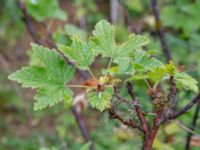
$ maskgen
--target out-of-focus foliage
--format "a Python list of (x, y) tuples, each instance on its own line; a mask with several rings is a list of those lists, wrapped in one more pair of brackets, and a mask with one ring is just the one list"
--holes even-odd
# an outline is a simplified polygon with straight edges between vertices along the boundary
[(58, 0), (29, 0), (25, 0), (25, 2), (28, 13), (38, 21), (44, 21), (46, 19), (55, 18), (63, 20), (66, 20), (67, 18), (67, 14), (59, 8)]
[[(33, 106), (32, 97), (33, 93), (28, 90), (23, 91), (15, 84), (9, 82), (6, 77), (8, 72), (4, 72), (4, 69), (0, 68), (0, 133), (0, 149), (28, 149), (32, 150), (39, 149), (46, 150), (69, 149), (75, 150), (86, 149), (90, 143), (85, 143), (71, 113), (63, 111), (63, 105), (56, 105), (56, 107), (37, 112), (32, 111)], [(199, 19), (200, 1), (178, 0), (166, 0), (158, 1), (161, 15), (161, 20), (167, 35), (167, 39), (173, 58), (178, 70), (186, 72), (198, 80), (200, 79), (200, 24)], [(95, 24), (101, 19), (109, 19), (110, 8), (109, 1), (93, 0), (50, 0), (44, 4), (45, 0), (24, 0), (29, 13), (35, 21), (37, 20), (47, 24), (54, 19), (62, 22), (61, 26), (52, 26), (53, 30), (53, 39), (56, 43), (70, 46), (72, 42), (70, 37), (74, 34), (79, 37), (82, 41), (86, 42)], [(147, 66), (162, 66), (157, 58), (164, 60), (162, 53), (159, 39), (154, 35), (154, 21), (149, 6), (149, 0), (121, 0), (120, 3), (123, 9), (124, 18), (119, 19), (126, 21), (115, 24), (117, 45), (128, 40), (128, 35), (132, 33), (134, 28), (140, 28), (137, 33), (141, 33), (150, 39), (151, 41), (143, 51), (136, 51), (133, 58), (135, 62), (129, 64), (141, 72), (145, 72)], [(90, 130), (95, 144), (96, 150), (103, 150), (108, 149), (125, 150), (140, 149), (142, 142), (137, 132), (125, 128), (115, 121), (109, 119), (105, 112), (101, 115), (95, 111), (90, 109), (84, 112), (85, 119)], [(11, 61), (19, 50), (12, 46), (22, 38), (27, 38), (27, 34), (24, 34), (24, 24), (21, 18), (22, 14), (18, 8), (16, 0), (0, 0), (0, 54), (6, 54), (11, 66), (10, 70), (16, 70), (14, 67), (18, 68), (18, 62)], [(184, 145), (187, 132), (175, 124), (168, 124), (165, 126), (161, 127), (154, 144), (155, 150), (172, 149), (184, 149)], [(150, 76), (153, 82), (162, 80), (161, 84), (164, 85), (166, 72), (166, 66), (154, 69), (145, 76), (138, 73), (131, 79), (134, 83), (140, 85), (135, 87), (136, 93), (142, 106), (145, 110), (149, 120), (153, 118), (151, 113), (151, 108), (148, 94), (145, 93), (147, 86), (143, 80)], [(178, 109), (188, 103), (193, 95), (191, 91), (179, 90), (179, 96)], [(196, 81), (185, 75), (185, 79), (177, 77), (178, 81), (182, 82), (181, 87), (186, 88), (190, 87), (194, 91), (196, 91)], [(180, 122), (189, 128), (194, 108), (186, 114), (180, 117)], [(126, 110), (126, 113), (120, 113), (128, 118), (135, 118), (132, 110), (123, 105), (117, 107), (121, 110)], [(93, 64), (95, 73), (100, 74), (97, 70), (101, 67), (108, 63), (106, 58)], [(109, 71), (105, 71), (103, 75), (116, 73), (119, 69), (113, 66)], [(38, 59), (32, 56), (31, 50), (29, 51), (31, 58), (31, 66), (38, 64)], [(122, 88), (120, 91), (124, 98), (129, 98), (126, 89)], [(198, 146), (192, 146), (190, 150), (199, 150)], [(157, 61), (149, 62), (149, 56)], [(123, 61), (122, 69), (128, 61)], [(68, 22), (62, 23), (63, 19), (68, 19)], [(26, 108), (28, 111), (29, 117), (27, 117)], [(38, 5), (32, 5), (35, 1)], [(169, 87), (163, 86), (164, 90)], [(12, 53), (8, 53), (12, 49)], [(59, 7), (62, 6), (62, 11)]]
[[(15, 0), (8, 0), (10, 1), (1, 0), (0, 3), (0, 51), (5, 48), (6, 48), (6, 46), (12, 45), (24, 30), (24, 25), (22, 21), (21, 22), (21, 17), (22, 15), (20, 11), (17, 6), (17, 1)], [(6, 43), (8, 44), (5, 44)]]

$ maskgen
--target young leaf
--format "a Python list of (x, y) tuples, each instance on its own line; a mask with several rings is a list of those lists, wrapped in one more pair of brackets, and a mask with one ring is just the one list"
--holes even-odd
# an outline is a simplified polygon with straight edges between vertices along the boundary
[(101, 54), (104, 57), (116, 58), (123, 57), (127, 57), (132, 51), (137, 49), (141, 49), (142, 46), (144, 46), (149, 43), (149, 39), (148, 39), (145, 37), (140, 35), (136, 35), (132, 34), (130, 35), (128, 40), (120, 45), (117, 45), (115, 39), (115, 29), (110, 23), (105, 20), (101, 20), (95, 27), (95, 30), (93, 31), (94, 37), (90, 39), (90, 44), (95, 50), (97, 54)]
[(10, 80), (14, 80), (20, 83), (22, 83), (23, 87), (30, 87), (35, 89), (36, 88), (37, 89), (37, 93), (35, 97), (36, 101), (37, 101), (34, 106), (34, 110), (37, 110), (42, 109), (48, 106), (52, 106), (57, 103), (63, 100), (68, 101), (72, 101), (72, 93), (69, 89), (65, 88), (65, 84), (70, 80), (72, 79), (74, 73), (74, 69), (70, 66), (66, 64), (65, 63), (62, 57), (54, 50), (50, 50), (41, 46), (34, 44), (32, 45), (32, 49), (34, 56), (43, 64), (40, 66), (32, 66), (24, 67), (16, 72), (12, 74), (8, 77)]
[(87, 70), (89, 65), (94, 61), (94, 57), (95, 57), (93, 50), (87, 45), (87, 43), (81, 41), (78, 37), (74, 36), (72, 38), (72, 42), (71, 47), (66, 46), (62, 45), (58, 45), (59, 50), (67, 57), (73, 62), (74, 62), (77, 67), (83, 70)]
[(177, 84), (178, 88), (185, 88), (187, 90), (191, 90), (195, 92), (196, 94), (198, 91), (197, 81), (187, 74), (183, 72), (177, 72), (174, 76), (174, 78)]
[(105, 20), (101, 20), (103, 21), (98, 22), (95, 27), (95, 30), (93, 31), (94, 37), (93, 36), (90, 40), (90, 44), (92, 48), (94, 48), (95, 51), (97, 55), (100, 54), (104, 57), (112, 57), (115, 52), (115, 50), (117, 46), (115, 40), (115, 30), (113, 26), (111, 26), (111, 24)]
[(144, 46), (146, 45), (150, 42), (149, 39), (144, 36), (131, 34), (129, 37), (129, 39), (125, 42), (120, 45), (119, 46), (116, 51), (116, 54), (114, 55), (119, 56), (127, 56), (127, 54), (131, 54), (129, 53), (133, 52), (133, 50), (141, 49), (143, 45)]
[(87, 93), (87, 97), (92, 107), (99, 109), (101, 112), (107, 108), (111, 107), (110, 106), (111, 101), (113, 93), (114, 92), (112, 87), (108, 87), (103, 91), (98, 92), (96, 91), (90, 91)]
[(140, 49), (145, 45), (149, 43), (149, 41), (147, 38), (140, 35), (136, 35), (132, 34), (130, 35), (128, 40), (120, 45), (121, 44), (117, 45), (115, 39), (115, 30), (113, 26), (108, 22), (104, 20), (102, 21), (101, 21), (97, 24), (93, 33), (94, 33), (94, 37), (90, 39), (90, 45), (95, 51), (97, 55), (100, 54), (104, 57), (108, 57), (112, 59), (112, 61), (118, 65), (120, 74), (122, 73), (129, 74), (133, 72), (130, 69), (130, 61), (131, 59), (129, 55), (135, 50)]
[[(136, 70), (139, 70), (144, 72), (146, 71), (150, 71), (155, 69), (156, 68), (165, 68), (165, 66), (162, 62), (155, 58), (150, 56), (149, 54), (142, 52), (144, 51), (139, 52), (141, 51), (136, 51), (134, 54), (134, 61), (132, 62), (133, 68), (134, 66)], [(141, 56), (138, 55), (141, 54)]]
[[(128, 41), (127, 41), (122, 44), (118, 46), (114, 55), (114, 59), (113, 61), (117, 64), (118, 64), (119, 69), (119, 73), (132, 74), (133, 74), (134, 71), (130, 69), (130, 63), (132, 59), (129, 55), (129, 54), (133, 53), (134, 49), (135, 50), (143, 48), (141, 47), (149, 43), (149, 39), (140, 35), (135, 35), (131, 34), (129, 37)], [(138, 50), (141, 51), (143, 50)], [(131, 68), (133, 68), (132, 66)]]
[(117, 59), (114, 59), (114, 61), (118, 66), (117, 65), (118, 70), (117, 74), (134, 74), (134, 68), (130, 66), (131, 58), (129, 57), (121, 57)]
[(153, 81), (155, 82), (159, 81), (165, 77), (167, 76), (167, 72), (165, 68), (155, 68), (155, 69), (147, 73), (148, 78)]
[(167, 72), (171, 75), (175, 75), (173, 74), (177, 73), (177, 69), (176, 66), (175, 66), (173, 61), (170, 61), (169, 64), (166, 65), (166, 68)]

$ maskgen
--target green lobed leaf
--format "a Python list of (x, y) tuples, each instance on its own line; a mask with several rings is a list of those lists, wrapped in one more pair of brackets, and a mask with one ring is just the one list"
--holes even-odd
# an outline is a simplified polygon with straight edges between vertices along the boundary
[(57, 86), (53, 87), (53, 86), (51, 87), (47, 87), (38, 89), (37, 92), (37, 93), (34, 98), (38, 101), (35, 103), (34, 104), (34, 110), (40, 110), (48, 106), (50, 107), (54, 105), (59, 102), (63, 101), (64, 99), (65, 105), (72, 104), (72, 98), (73, 94), (72, 91), (67, 88), (65, 88), (61, 86)]
[(150, 42), (149, 39), (144, 36), (139, 35), (131, 34), (126, 42), (125, 42), (118, 46), (117, 50), (116, 48), (116, 53), (115, 55), (119, 57), (126, 56), (132, 52), (133, 52), (133, 50), (141, 49), (141, 47), (146, 45)]
[(98, 92), (96, 91), (90, 91), (87, 93), (87, 97), (89, 101), (89, 102), (93, 108), (96, 108), (101, 111), (101, 112), (105, 110), (105, 109), (110, 107), (110, 103), (111, 103), (112, 96), (114, 92), (112, 87), (108, 87), (103, 91)]
[(117, 46), (115, 40), (115, 29), (110, 23), (105, 20), (101, 20), (103, 21), (100, 21), (96, 24), (95, 29), (93, 32), (94, 35), (95, 36), (90, 39), (90, 44), (92, 48), (94, 48), (95, 51), (97, 55), (100, 54), (104, 57), (112, 57), (115, 52), (115, 50)]
[(117, 64), (119, 67), (119, 73), (124, 73), (128, 74), (131, 73), (130, 69), (130, 63), (132, 59), (130, 56), (135, 50), (142, 49), (142, 46), (144, 46), (149, 43), (149, 38), (148, 40), (145, 36), (131, 34), (126, 42), (125, 42), (121, 44), (117, 44), (115, 40), (115, 28), (108, 22), (104, 20), (103, 20), (98, 23), (97, 24), (93, 33), (94, 35), (95, 36), (90, 39), (90, 46), (95, 50), (96, 54), (96, 55), (100, 54), (104, 57), (108, 57), (111, 58), (113, 62)]
[(93, 51), (87, 44), (87, 43), (81, 41), (77, 36), (73, 36), (72, 38), (72, 42), (71, 47), (66, 46), (62, 45), (58, 45), (59, 50), (67, 57), (73, 62), (74, 62), (77, 67), (83, 70), (87, 70), (89, 65), (94, 61), (95, 56)]
[(174, 78), (177, 84), (178, 88), (183, 88), (187, 90), (191, 90), (195, 92), (196, 93), (198, 93), (198, 88), (197, 84), (198, 82), (193, 78), (187, 74), (183, 72), (177, 72), (176, 74), (175, 72)]
[(36, 64), (32, 65), (33, 66), (24, 67), (16, 72), (12, 74), (8, 77), (10, 80), (14, 80), (22, 84), (23, 87), (30, 87), (36, 89), (37, 89), (37, 93), (35, 97), (36, 102), (34, 105), (34, 110), (37, 110), (42, 109), (48, 106), (52, 106), (57, 103), (64, 100), (64, 101), (68, 101), (68, 103), (72, 101), (72, 93), (69, 89), (65, 88), (65, 84), (71, 80), (74, 74), (74, 69), (70, 66), (66, 64), (65, 63), (62, 57), (54, 50), (50, 50), (47, 48), (34, 44), (32, 44), (32, 50), (35, 57), (39, 60), (42, 65), (36, 66)]
[(162, 80), (163, 78), (167, 76), (167, 72), (165, 68), (155, 68), (155, 69), (147, 73), (148, 78), (155, 82)]
[(132, 61), (132, 65), (135, 69), (136, 71), (141, 72), (145, 72), (154, 70), (156, 68), (165, 68), (165, 65), (160, 61), (154, 57), (150, 57), (152, 56), (148, 54), (143, 51), (135, 51), (134, 56), (134, 60)]
[(167, 78), (165, 79), (169, 78), (170, 75), (174, 75), (177, 71), (177, 70), (173, 62), (171, 60), (169, 64), (165, 65), (162, 62), (155, 58), (150, 57), (150, 55), (145, 53), (145, 52), (140, 51), (136, 51), (135, 60), (132, 64), (135, 69), (136, 73), (130, 80), (134, 80), (147, 79), (147, 78), (153, 81), (153, 82), (157, 82), (161, 80)]

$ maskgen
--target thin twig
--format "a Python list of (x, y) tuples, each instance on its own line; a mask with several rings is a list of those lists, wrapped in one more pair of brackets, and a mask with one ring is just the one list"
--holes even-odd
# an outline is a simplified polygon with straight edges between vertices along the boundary
[(117, 112), (112, 108), (109, 109), (109, 114), (111, 119), (116, 119), (120, 121), (121, 123), (125, 125), (133, 128), (137, 128), (138, 130), (143, 131), (140, 126), (137, 125), (134, 121), (130, 119), (131, 120), (127, 120), (123, 119), (118, 113), (117, 115)]
[(165, 33), (163, 28), (162, 25), (160, 18), (159, 10), (158, 9), (157, 0), (151, 0), (151, 7), (152, 11), (155, 21), (155, 27), (157, 32), (160, 39), (161, 44), (163, 52), (165, 56), (166, 61), (167, 63), (172, 59), (171, 57), (171, 53), (169, 49), (168, 43), (167, 42)]
[(43, 45), (43, 43), (40, 39), (36, 33), (37, 33), (34, 27), (28, 14), (25, 7), (24, 3), (20, 0), (18, 2), (18, 6), (21, 10), (23, 15), (23, 20), (26, 26), (27, 30), (30, 34), (32, 38), (33, 38), (35, 42), (41, 45)]
[(189, 132), (190, 133), (195, 135), (199, 137), (200, 139), (200, 134), (191, 129), (187, 127), (181, 123), (177, 122), (175, 122), (179, 127)]
[(117, 99), (117, 101), (122, 102), (129, 105), (131, 104), (131, 101), (129, 101), (125, 99), (122, 97), (121, 96), (119, 91), (116, 86), (115, 88), (114, 86), (114, 92), (115, 96)]
[(72, 107), (72, 112), (76, 120), (80, 130), (81, 131), (84, 138), (86, 142), (90, 142), (91, 142), (90, 148), (90, 150), (94, 150), (94, 146), (92, 142), (91, 141), (91, 137), (90, 136), (89, 131), (86, 127), (85, 123), (82, 117), (77, 111), (75, 107)]
[(92, 86), (82, 85), (66, 85), (66, 87), (75, 88), (96, 88), (96, 86)]
[[(200, 103), (198, 103), (198, 106), (197, 104), (196, 108), (192, 122), (190, 129), (190, 130), (194, 131), (196, 126), (198, 117), (199, 117), (200, 107)], [(185, 150), (190, 150), (190, 144), (191, 138), (194, 133), (188, 132), (187, 138), (186, 141)]]
[(179, 111), (173, 113), (169, 116), (167, 116), (161, 119), (162, 120), (158, 123), (160, 124), (166, 122), (166, 121), (174, 119), (189, 111), (194, 105), (200, 101), (200, 93), (198, 93), (198, 95), (194, 98), (184, 107)]
[(135, 107), (135, 109), (141, 124), (143, 132), (146, 134), (148, 133), (148, 128), (146, 118), (145, 118), (140, 106), (139, 104), (138, 106), (138, 102), (135, 96), (132, 85), (130, 82), (127, 82), (127, 88), (128, 92), (131, 97), (134, 104), (137, 104), (133, 106)]

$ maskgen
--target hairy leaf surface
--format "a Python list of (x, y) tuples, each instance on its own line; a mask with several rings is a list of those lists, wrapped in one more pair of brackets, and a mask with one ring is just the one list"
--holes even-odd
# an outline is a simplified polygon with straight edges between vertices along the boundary
[(175, 74), (174, 77), (178, 87), (181, 88), (183, 88), (187, 90), (191, 90), (195, 92), (196, 93), (198, 92), (198, 88), (197, 84), (198, 82), (193, 78), (187, 74), (183, 72), (179, 72)]
[(73, 62), (74, 62), (77, 67), (83, 70), (87, 70), (89, 65), (94, 61), (94, 57), (95, 57), (93, 50), (87, 45), (87, 43), (81, 41), (78, 37), (74, 36), (73, 35), (71, 47), (66, 46), (62, 45), (58, 45), (60, 51)]
[(111, 101), (113, 93), (113, 88), (109, 87), (108, 87), (103, 91), (98, 92), (96, 91), (91, 91), (87, 93), (87, 97), (92, 107), (95, 108), (99, 109), (101, 112), (107, 108), (111, 107), (110, 106)]
[(41, 66), (37, 66), (33, 65), (33, 66), (24, 67), (20, 70), (14, 73), (9, 76), (9, 79), (14, 80), (20, 83), (25, 87), (30, 87), (35, 89), (36, 88), (37, 89), (37, 93), (35, 97), (36, 101), (37, 101), (34, 106), (34, 110), (42, 109), (48, 106), (53, 106), (54, 104), (59, 102), (65, 100), (71, 101), (72, 92), (69, 89), (65, 88), (65, 84), (73, 77), (74, 73), (74, 69), (70, 66), (65, 64), (65, 63), (62, 57), (54, 50), (50, 50), (41, 46), (35, 44), (33, 45), (32, 46), (32, 50), (35, 57), (37, 57), (42, 64)]

